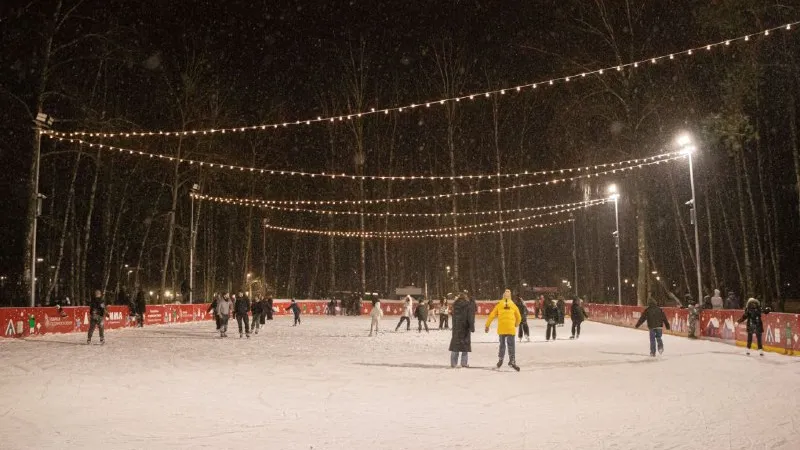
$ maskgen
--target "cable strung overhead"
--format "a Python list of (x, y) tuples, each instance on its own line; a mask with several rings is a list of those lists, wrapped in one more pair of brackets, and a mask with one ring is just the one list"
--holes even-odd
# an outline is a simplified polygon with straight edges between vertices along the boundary
[(267, 176), (298, 176), (314, 178), (322, 178), (352, 180), (422, 181), (451, 180), (464, 180), (508, 178), (517, 178), (525, 176), (535, 176), (559, 174), (588, 172), (594, 170), (632, 165), (644, 162), (668, 158), (679, 154), (682, 152), (670, 152), (643, 158), (633, 159), (615, 162), (559, 169), (553, 169), (512, 173), (479, 174), (448, 176), (430, 176), (424, 175), (402, 176), (386, 176), (341, 174), (307, 172), (301, 171), (269, 169), (209, 162), (160, 154), (153, 153), (110, 145), (90, 142), (74, 138), (56, 138), (60, 143), (64, 141), (101, 149), (118, 152), (122, 154), (140, 156), (167, 161), (231, 171), (256, 173)]
[(417, 103), (380, 109), (372, 107), (368, 110), (333, 116), (311, 118), (285, 122), (244, 126), (240, 127), (199, 129), (176, 131), (166, 131), (162, 130), (150, 131), (111, 132), (91, 131), (60, 132), (42, 129), (42, 133), (63, 137), (78, 137), (120, 138), (163, 136), (170, 137), (233, 133), (283, 128), (298, 125), (310, 125), (314, 123), (336, 123), (372, 115), (387, 115), (395, 112), (400, 113), (411, 110), (428, 109), (434, 106), (501, 95), (516, 92), (530, 91), (542, 87), (563, 84), (592, 75), (601, 76), (605, 74), (635, 69), (647, 65), (652, 65), (694, 55), (729, 46), (734, 43), (743, 43), (760, 36), (767, 37), (779, 30), (790, 31), (800, 23), (796, 21), (753, 33), (657, 56), (594, 70), (570, 74), (536, 82), (481, 92)]

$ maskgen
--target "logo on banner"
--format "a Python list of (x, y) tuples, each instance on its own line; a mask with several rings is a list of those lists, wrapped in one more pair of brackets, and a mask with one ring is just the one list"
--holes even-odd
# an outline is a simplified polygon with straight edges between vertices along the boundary
[(69, 319), (65, 319), (60, 316), (51, 317), (45, 313), (45, 327), (47, 328), (61, 326), (71, 326), (73, 322)]
[(121, 321), (122, 319), (122, 313), (117, 311), (118, 312), (109, 312), (108, 316), (110, 321)]
[(13, 322), (12, 320), (9, 320), (7, 325), (5, 329), (5, 336), (13, 336), (16, 334)]

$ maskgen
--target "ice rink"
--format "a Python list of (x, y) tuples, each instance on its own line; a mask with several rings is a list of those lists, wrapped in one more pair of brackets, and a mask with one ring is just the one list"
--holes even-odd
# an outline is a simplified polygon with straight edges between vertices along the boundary
[(252, 339), (239, 339), (234, 322), (228, 339), (220, 339), (209, 322), (109, 331), (106, 346), (85, 345), (85, 335), (71, 334), (0, 342), (0, 449), (8, 449), (418, 449), (800, 449), (800, 359), (771, 354), (745, 357), (743, 349), (719, 343), (665, 336), (665, 356), (650, 359), (646, 332), (586, 322), (580, 340), (569, 341), (569, 328), (559, 328), (559, 341), (545, 343), (543, 321), (533, 321), (533, 342), (517, 344), (517, 360), (523, 371), (495, 370), (497, 333), (483, 334), (483, 318), (478, 319), (469, 369), (449, 369), (449, 331), (393, 332), (397, 318), (385, 317), (380, 336), (368, 338), (369, 317), (303, 317), (303, 323), (294, 329), (289, 317), (279, 317)]

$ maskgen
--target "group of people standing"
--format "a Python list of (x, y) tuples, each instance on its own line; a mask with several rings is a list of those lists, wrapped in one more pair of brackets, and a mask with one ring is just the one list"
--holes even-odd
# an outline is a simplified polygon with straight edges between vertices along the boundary
[[(266, 321), (273, 320), (274, 306), (272, 298), (264, 299), (261, 295), (252, 301), (242, 291), (237, 294), (224, 293), (220, 295), (215, 293), (212, 302), (207, 311), (214, 314), (216, 328), (222, 338), (227, 337), (228, 325), (231, 315), (236, 319), (240, 338), (245, 337), (250, 338), (251, 332), (257, 334)], [(294, 316), (294, 326), (300, 325), (300, 308), (293, 298), (286, 310), (292, 312)]]

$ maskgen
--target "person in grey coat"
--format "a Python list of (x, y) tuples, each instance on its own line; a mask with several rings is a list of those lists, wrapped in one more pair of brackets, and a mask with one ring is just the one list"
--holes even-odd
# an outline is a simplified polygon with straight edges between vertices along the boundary
[(468, 368), (468, 353), (471, 352), (471, 335), (474, 331), (475, 318), (474, 310), (469, 300), (462, 293), (452, 305), (452, 335), (449, 347), (451, 354), (451, 368), (457, 367), (460, 352), (461, 356), (460, 361), (461, 367)]
[(220, 325), (219, 330), (221, 338), (227, 337), (227, 331), (228, 323), (233, 306), (229, 296), (226, 292), (218, 303), (216, 307), (216, 314), (219, 318), (219, 323)]

